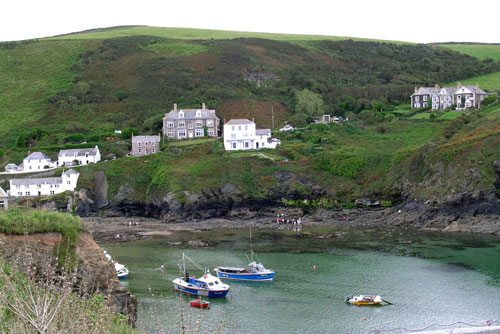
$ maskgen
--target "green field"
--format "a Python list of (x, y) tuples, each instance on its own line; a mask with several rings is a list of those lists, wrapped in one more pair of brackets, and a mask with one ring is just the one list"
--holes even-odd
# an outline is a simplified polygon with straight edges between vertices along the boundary
[(500, 45), (488, 44), (436, 44), (439, 46), (463, 53), (477, 58), (482, 60), (488, 57), (495, 61), (500, 61)]
[[(47, 38), (48, 39), (104, 39), (121, 37), (142, 35), (178, 39), (222, 39), (245, 38), (259, 38), (283, 41), (305, 41), (328, 40), (336, 41), (341, 40), (351, 39), (355, 41), (383, 41), (373, 39), (338, 36), (314, 35), (288, 34), (271, 33), (216, 30), (186, 28), (164, 27), (135, 26), (126, 27), (106, 28), (101, 30)], [(409, 42), (384, 40), (384, 42), (403, 44), (414, 44)]]
[[(451, 120), (457, 118), (461, 116), (466, 112), (464, 111), (451, 111), (453, 112), (449, 112), (439, 113), (437, 115), (437, 119), (446, 120)], [(415, 120), (422, 119), (430, 119), (430, 115), (433, 113), (426, 112), (422, 112), (415, 115), (410, 118)]]
[[(464, 80), (461, 81), (462, 85), (468, 85), (475, 86), (477, 83), (481, 89), (491, 91), (500, 91), (500, 72), (497, 72), (489, 74), (479, 76)], [(453, 82), (446, 85), (447, 86), (456, 86), (458, 82)]]

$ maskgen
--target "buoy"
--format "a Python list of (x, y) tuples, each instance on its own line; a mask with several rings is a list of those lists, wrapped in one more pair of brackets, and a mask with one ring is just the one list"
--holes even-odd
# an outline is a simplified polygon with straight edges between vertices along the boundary
[(365, 317), (361, 320), (366, 320), (366, 317)]
[(316, 270), (316, 265), (313, 265), (313, 270)]

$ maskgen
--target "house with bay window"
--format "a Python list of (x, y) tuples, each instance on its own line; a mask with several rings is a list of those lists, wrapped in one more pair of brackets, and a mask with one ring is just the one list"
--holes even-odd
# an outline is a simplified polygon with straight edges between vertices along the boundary
[(411, 109), (426, 108), (434, 110), (450, 108), (452, 105), (456, 105), (456, 110), (461, 110), (471, 108), (480, 109), (481, 103), (487, 96), (487, 93), (480, 89), (478, 85), (474, 86), (463, 86), (459, 81), (457, 87), (440, 87), (436, 85), (433, 87), (415, 87), (415, 91), (411, 96)]
[(194, 138), (207, 136), (212, 137), (218, 137), (220, 121), (216, 115), (215, 110), (207, 109), (203, 102), (201, 109), (177, 109), (177, 104), (174, 104), (174, 109), (167, 113), (163, 119), (163, 135), (170, 139), (175, 139)]
[(487, 93), (480, 89), (478, 85), (474, 86), (462, 86), (459, 82), (457, 88), (453, 95), (453, 104), (455, 104), (457, 110), (462, 110), (471, 108), (480, 109), (481, 103), (487, 96)]

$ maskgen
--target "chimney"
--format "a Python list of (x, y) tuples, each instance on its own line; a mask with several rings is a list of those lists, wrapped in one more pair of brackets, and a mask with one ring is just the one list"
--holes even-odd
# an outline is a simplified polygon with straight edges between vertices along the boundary
[(478, 83), (477, 82), (475, 87), (476, 91), (478, 91), (479, 87)]
[(414, 89), (415, 94), (417, 92), (418, 88), (416, 86)]
[(224, 116), (223, 120), (223, 124), (226, 124), (226, 118)]
[(255, 122), (255, 120), (253, 116), (252, 118), (252, 122), (256, 123)]
[(174, 111), (177, 111), (177, 105), (175, 102), (174, 107)]
[(206, 110), (206, 106), (205, 103), (202, 103), (202, 110)]
[(462, 86), (461, 82), (458, 82), (457, 85), (457, 90), (462, 87)]
[(438, 88), (440, 88), (438, 84), (437, 85), (436, 83), (434, 88), (436, 91), (440, 89)]

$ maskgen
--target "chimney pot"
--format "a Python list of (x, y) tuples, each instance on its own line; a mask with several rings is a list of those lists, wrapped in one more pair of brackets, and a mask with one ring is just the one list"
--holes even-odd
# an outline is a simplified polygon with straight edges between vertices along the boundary
[(177, 105), (175, 102), (174, 106), (174, 110), (177, 111)]
[(415, 94), (416, 93), (418, 88), (416, 86), (414, 89)]
[(202, 110), (206, 110), (206, 106), (205, 103), (202, 103)]

